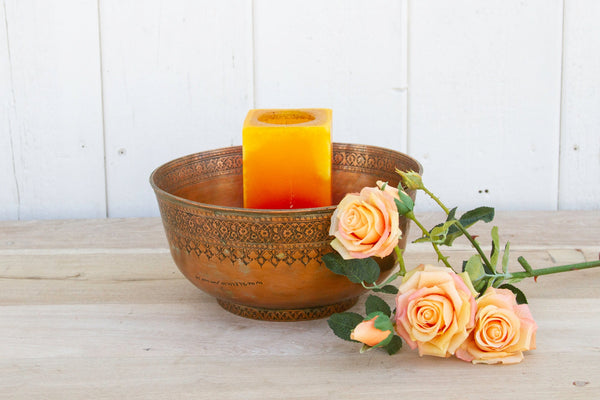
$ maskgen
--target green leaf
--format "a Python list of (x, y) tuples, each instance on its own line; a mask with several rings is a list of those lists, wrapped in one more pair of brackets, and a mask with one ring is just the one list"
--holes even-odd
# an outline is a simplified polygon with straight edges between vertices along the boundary
[(482, 261), (479, 255), (475, 254), (469, 258), (469, 260), (465, 263), (463, 268), (463, 272), (467, 272), (472, 282), (474, 282), (482, 278), (485, 274)]
[(407, 214), (414, 209), (414, 203), (411, 197), (403, 191), (401, 184), (398, 187), (399, 199), (394, 198), (399, 214), (402, 216)]
[(366, 312), (368, 315), (377, 312), (381, 312), (390, 318), (391, 315), (391, 311), (390, 307), (384, 300), (379, 297), (374, 295), (370, 295), (365, 302)]
[(345, 275), (344, 264), (344, 260), (338, 253), (334, 252), (330, 252), (322, 256), (322, 260), (327, 268), (336, 274)]
[(377, 280), (380, 274), (380, 266), (371, 258), (364, 259), (355, 259), (345, 260), (345, 274), (351, 282), (358, 283), (365, 282), (371, 284)]
[(506, 284), (511, 284), (520, 282), (525, 278), (518, 278), (512, 277), (505, 280)]
[[(468, 211), (461, 216), (459, 220), (462, 226), (466, 229), (474, 224), (479, 221), (489, 222), (493, 220), (494, 216), (494, 208), (488, 207), (478, 207), (478, 208)], [(451, 246), (454, 240), (459, 237), (463, 234), (457, 226), (452, 226), (449, 230), (444, 245)]]
[(443, 224), (438, 225), (431, 229), (429, 233), (429, 237), (425, 236), (418, 239), (414, 241), (415, 243), (424, 242), (430, 242), (438, 244), (442, 244), (445, 243), (448, 232), (448, 230), (458, 221), (454, 220), (444, 222)]
[(477, 222), (482, 221), (487, 223), (493, 221), (495, 212), (493, 207), (479, 207), (469, 211), (463, 214), (459, 220), (465, 229), (466, 228), (471, 226)]
[(373, 347), (371, 347), (365, 344), (363, 344), (359, 352), (361, 353), (359, 354), (362, 354), (373, 349)]
[(328, 325), (332, 330), (334, 334), (342, 339), (349, 341), (354, 341), (350, 337), (351, 332), (357, 325), (363, 321), (363, 316), (356, 313), (350, 312), (344, 312), (342, 313), (338, 313), (332, 314), (328, 320)]
[(396, 354), (402, 347), (402, 341), (400, 337), (395, 335), (393, 335), (389, 343), (383, 347), (388, 353), (390, 355)]
[(505, 247), (502, 260), (502, 270), (504, 274), (507, 274), (508, 273), (509, 253), (510, 248), (510, 244), (508, 241), (505, 246)]
[(375, 328), (382, 331), (386, 331), (388, 330), (394, 332), (394, 327), (389, 315), (387, 315), (380, 311), (375, 311), (368, 314), (365, 320), (370, 320), (377, 317), (374, 324)]
[(517, 305), (518, 304), (529, 304), (525, 295), (521, 290), (514, 286), (510, 284), (505, 283), (498, 287), (503, 289), (507, 289), (513, 292), (516, 296)]
[(397, 287), (393, 285), (386, 285), (380, 288), (372, 289), (374, 293), (375, 292), (379, 292), (389, 294), (397, 294), (398, 292), (398, 287)]
[(496, 268), (498, 260), (500, 250), (499, 247), (499, 242), (498, 227), (494, 226), (491, 231), (492, 243), (492, 247), (491, 251), (490, 258), (491, 267)]
[(457, 209), (457, 207), (453, 207), (449, 212), (446, 220), (448, 221), (456, 219), (455, 216)]
[(337, 274), (346, 276), (351, 282), (358, 283), (365, 282), (371, 284), (375, 282), (379, 278), (380, 272), (380, 268), (376, 261), (371, 258), (361, 259), (353, 259), (345, 260), (342, 256), (334, 252), (323, 254), (322, 259), (328, 269)]

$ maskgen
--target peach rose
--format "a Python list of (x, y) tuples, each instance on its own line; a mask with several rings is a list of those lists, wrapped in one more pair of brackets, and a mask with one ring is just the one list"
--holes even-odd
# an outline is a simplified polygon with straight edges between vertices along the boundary
[(364, 321), (360, 323), (355, 327), (350, 336), (351, 339), (361, 342), (371, 347), (375, 346), (379, 344), (389, 337), (391, 330), (387, 330), (383, 331), (375, 327), (375, 321), (380, 316), (376, 316), (371, 319)]
[(474, 363), (481, 363), (492, 364), (497, 363), (510, 364), (520, 362), (523, 358), (523, 351), (535, 349), (535, 337), (537, 326), (532, 317), (529, 307), (525, 304), (518, 305), (514, 293), (507, 289), (497, 289), (490, 287), (477, 301), (478, 308), (475, 319), (475, 327), (465, 342), (456, 352), (456, 356), (460, 359)]
[(476, 308), (476, 303), (472, 292), (462, 278), (449, 268), (422, 264), (405, 275), (396, 299), (396, 331), (407, 343), (413, 349), (418, 347), (420, 355), (430, 355), (444, 357), (452, 355), (468, 336), (470, 331), (473, 327)]
[(397, 188), (390, 185), (385, 182), (379, 180), (376, 183), (378, 189), (382, 190), (388, 194), (393, 198), (400, 199), (398, 190)]
[(361, 259), (373, 256), (384, 257), (390, 254), (397, 245), (402, 233), (399, 226), (399, 216), (392, 192), (373, 187), (364, 187), (359, 194), (347, 194), (338, 205), (332, 217), (329, 235), (336, 236), (330, 245), (345, 259), (357, 258)]

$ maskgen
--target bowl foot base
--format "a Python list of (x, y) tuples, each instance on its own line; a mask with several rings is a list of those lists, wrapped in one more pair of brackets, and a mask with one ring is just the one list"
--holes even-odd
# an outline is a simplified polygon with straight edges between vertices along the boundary
[(298, 321), (313, 320), (327, 317), (332, 314), (345, 311), (357, 303), (358, 296), (335, 304), (308, 308), (292, 309), (273, 309), (254, 307), (242, 305), (226, 301), (227, 300), (217, 299), (218, 304), (226, 310), (232, 313), (246, 318), (269, 321)]

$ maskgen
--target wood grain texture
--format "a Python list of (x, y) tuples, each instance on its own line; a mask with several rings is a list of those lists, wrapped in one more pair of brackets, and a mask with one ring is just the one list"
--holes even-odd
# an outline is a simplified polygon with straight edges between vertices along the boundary
[[(0, 222), (0, 399), (84, 399), (159, 399), (163, 398), (226, 399), (293, 399), (389, 397), (480, 399), (484, 389), (498, 399), (595, 398), (600, 397), (600, 349), (596, 339), (600, 330), (600, 268), (545, 277), (521, 285), (528, 295), (532, 312), (538, 324), (537, 349), (527, 353), (523, 363), (511, 366), (475, 366), (453, 359), (422, 358), (406, 348), (393, 358), (378, 350), (359, 355), (357, 345), (337, 339), (328, 328), (326, 320), (291, 323), (248, 320), (223, 311), (216, 302), (182, 277), (171, 259), (159, 218)], [(524, 255), (535, 265), (546, 266), (599, 258), (600, 212), (546, 212), (499, 213), (494, 222), (500, 229), (501, 241), (510, 238), (516, 255)], [(428, 246), (412, 243), (405, 252), (409, 265), (435, 261)], [(459, 242), (449, 255), (453, 261), (468, 257), (467, 246)], [(429, 227), (439, 221), (440, 214), (420, 213), (418, 217)], [(483, 243), (491, 224), (478, 224), (473, 229)], [(361, 312), (364, 297), (353, 311)], [(418, 237), (413, 228), (410, 238)]]
[(502, 209), (521, 209), (553, 210), (557, 208), (558, 172), (560, 121), (562, 30), (562, 0), (494, 1), (459, 0), (451, 2), (437, 1), (411, 1), (409, 7), (409, 153), (422, 162), (429, 187), (436, 193), (446, 193), (449, 201), (467, 209), (482, 202)]
[(597, 22), (600, 17), (600, 3), (593, 0), (565, 0), (563, 75), (562, 123), (560, 166), (559, 208), (564, 209), (598, 209), (600, 205), (600, 112), (600, 82), (599, 78), (600, 64), (600, 27)]
[(108, 208), (110, 217), (158, 216), (158, 208), (148, 181), (152, 169), (176, 157), (205, 150), (241, 144), (241, 131), (243, 120), (252, 103), (252, 46), (250, 2), (224, 1), (199, 1), (179, 0), (166, 3), (160, 0), (146, 1), (142, 8), (138, 3), (107, 0), (100, 2), (106, 147)]
[(254, 10), (255, 108), (325, 107), (333, 109), (333, 139), (338, 142), (361, 143), (382, 146), (401, 151), (406, 150), (406, 71), (405, 0), (363, 2), (338, 0), (325, 2), (314, 0), (297, 0), (284, 2), (263, 0), (256, 0)]
[(2, 192), (0, 217), (13, 219), (99, 217), (106, 216), (104, 181), (102, 121), (97, 5), (95, 1), (67, 1), (52, 3), (40, 1), (7, 1), (2, 2), (2, 18), (0, 32), (0, 64), (2, 91), (0, 102), (3, 111), (0, 115), (0, 127), (2, 131), (0, 160)]

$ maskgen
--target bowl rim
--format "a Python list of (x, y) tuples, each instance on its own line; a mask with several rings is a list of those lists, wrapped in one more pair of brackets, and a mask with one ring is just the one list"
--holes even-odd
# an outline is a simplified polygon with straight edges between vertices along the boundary
[[(218, 153), (226, 151), (234, 151), (238, 152), (243, 147), (239, 145), (207, 150), (189, 154), (168, 161), (155, 168), (150, 175), (149, 181), (157, 197), (162, 198), (181, 205), (194, 207), (212, 211), (218, 211), (248, 215), (289, 216), (307, 214), (331, 214), (337, 208), (337, 204), (327, 206), (307, 208), (281, 209), (262, 209), (238, 207), (218, 205), (200, 202), (183, 198), (168, 192), (159, 187), (155, 180), (155, 178), (161, 170), (172, 164), (191, 158), (196, 157), (200, 154)], [(359, 148), (377, 150), (396, 154), (411, 161), (417, 165), (418, 169), (417, 173), (422, 174), (423, 169), (422, 165), (419, 161), (405, 153), (387, 148), (372, 145), (347, 143), (332, 142), (332, 148), (351, 148)]]

